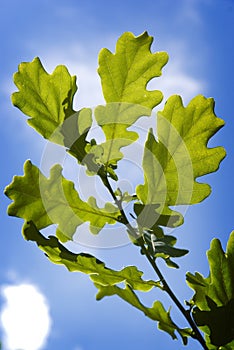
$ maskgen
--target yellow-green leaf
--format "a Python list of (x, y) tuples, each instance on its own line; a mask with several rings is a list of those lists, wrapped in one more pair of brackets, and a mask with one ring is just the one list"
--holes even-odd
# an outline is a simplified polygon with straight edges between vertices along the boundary
[[(23, 232), (26, 239), (35, 242), (38, 246), (53, 263), (66, 266), (69, 271), (87, 273), (90, 277), (90, 278), (98, 289), (97, 299), (99, 300), (106, 296), (117, 295), (141, 311), (147, 316), (153, 320), (159, 322), (158, 327), (170, 334), (173, 339), (177, 338), (175, 334), (176, 329), (182, 336), (183, 330), (179, 329), (171, 319), (169, 311), (166, 311), (160, 301), (155, 301), (152, 307), (147, 307), (142, 304), (134, 291), (135, 290), (146, 292), (150, 290), (154, 287), (161, 287), (161, 283), (150, 280), (143, 280), (142, 277), (143, 273), (134, 266), (128, 266), (119, 271), (107, 268), (103, 262), (91, 255), (82, 253), (78, 254), (72, 253), (60, 243), (56, 237), (52, 236), (45, 238), (38, 230), (34, 223), (31, 221), (24, 225)], [(124, 289), (118, 286), (122, 281), (125, 285)], [(190, 334), (187, 331), (187, 336)]]
[(72, 107), (73, 97), (77, 89), (76, 82), (76, 77), (70, 75), (66, 67), (61, 65), (56, 67), (56, 68), (52, 74), (48, 74), (43, 67), (39, 58), (35, 58), (32, 62), (24, 62), (19, 65), (19, 70), (14, 76), (14, 81), (19, 90), (19, 91), (12, 94), (12, 101), (15, 106), (19, 108), (22, 112), (30, 117), (28, 120), (29, 125), (36, 129), (41, 135), (47, 139), (53, 140), (59, 143), (62, 143), (62, 135), (56, 132), (63, 123), (66, 118), (74, 113)]
[(128, 266), (119, 271), (117, 271), (107, 268), (103, 262), (91, 255), (83, 253), (77, 254), (71, 252), (60, 243), (57, 238), (53, 236), (49, 236), (49, 238), (44, 237), (38, 230), (34, 223), (31, 221), (25, 224), (23, 228), (23, 233), (26, 240), (34, 241), (41, 250), (45, 252), (47, 257), (54, 263), (64, 265), (69, 271), (76, 272), (82, 272), (88, 274), (93, 282), (98, 284), (101, 286), (112, 286), (123, 282), (129, 285), (134, 289), (146, 292), (150, 290), (155, 286), (159, 287), (161, 282), (155, 282), (151, 280), (143, 280), (142, 278), (143, 272), (139, 271), (135, 266)]
[(14, 216), (20, 217), (28, 221), (32, 220), (39, 229), (44, 228), (52, 224), (58, 224), (57, 235), (64, 241), (72, 239), (77, 227), (81, 225), (85, 222), (90, 222), (90, 232), (97, 233), (103, 228), (105, 224), (115, 224), (120, 214), (116, 206), (110, 203), (106, 203), (105, 208), (101, 209), (97, 207), (95, 198), (90, 197), (88, 202), (84, 202), (80, 197), (74, 186), (74, 183), (64, 178), (61, 173), (62, 169), (60, 165), (55, 165), (51, 170), (49, 179), (45, 177), (36, 166), (33, 165), (30, 161), (26, 161), (24, 168), (25, 176), (15, 176), (12, 183), (6, 188), (5, 192), (8, 197), (13, 200), (8, 209), (8, 214)]
[(123, 155), (120, 149), (134, 142), (138, 137), (137, 132), (126, 130), (132, 125), (142, 116), (150, 116), (153, 108), (160, 103), (163, 97), (162, 93), (158, 90), (152, 91), (147, 90), (147, 85), (150, 80), (161, 75), (162, 67), (167, 63), (168, 57), (167, 53), (163, 52), (152, 53), (150, 49), (153, 39), (146, 32), (136, 38), (132, 33), (126, 32), (117, 40), (116, 51), (113, 55), (107, 48), (100, 51), (99, 58), (99, 66), (98, 71), (101, 79), (103, 94), (107, 104), (106, 106), (98, 106), (95, 111), (95, 115), (98, 125), (101, 126), (106, 137), (106, 142), (102, 143), (103, 154), (100, 161), (108, 170), (109, 164), (116, 166), (117, 161), (121, 159)]
[(86, 165), (89, 170), (97, 173), (98, 167), (94, 160), (94, 155), (87, 153), (86, 147), (88, 143), (86, 138), (92, 124), (92, 111), (88, 108), (84, 108), (76, 113), (73, 109), (73, 101), (74, 95), (77, 89), (76, 82), (76, 77), (70, 75), (66, 67), (61, 65), (57, 66), (52, 74), (48, 74), (44, 68), (39, 58), (35, 58), (32, 62), (25, 62), (20, 64), (18, 72), (14, 76), (14, 81), (19, 91), (12, 94), (12, 102), (17, 107), (25, 114), (29, 116), (28, 124), (34, 128), (45, 138), (51, 141), (62, 145), (69, 149), (70, 154), (77, 158), (78, 162)]
[(151, 109), (142, 106), (126, 103), (109, 103), (105, 106), (98, 106), (95, 110), (95, 117), (99, 126), (101, 126), (106, 137), (106, 141), (100, 145), (102, 149), (102, 154), (99, 161), (107, 167), (110, 164), (116, 165), (117, 161), (123, 158), (123, 154), (120, 149), (129, 145), (138, 139), (138, 133), (133, 131), (129, 131), (128, 128), (134, 124), (142, 115), (151, 115)]
[(127, 103), (140, 105), (151, 109), (161, 102), (162, 98), (162, 94), (159, 90), (151, 91), (146, 89), (147, 83), (152, 79), (161, 75), (162, 68), (168, 62), (168, 55), (164, 52), (151, 53), (150, 49), (153, 41), (153, 38), (146, 32), (136, 37), (130, 32), (126, 32), (117, 40), (116, 51), (113, 55), (108, 49), (102, 49), (99, 55), (99, 65), (98, 72), (101, 78), (103, 93), (105, 99), (107, 103), (114, 102), (127, 102)]
[(141, 311), (148, 317), (154, 321), (158, 322), (158, 328), (166, 332), (174, 339), (178, 338), (177, 337), (174, 330), (179, 330), (175, 323), (171, 319), (169, 311), (167, 312), (160, 301), (155, 301), (152, 307), (147, 307), (142, 304), (139, 299), (130, 286), (126, 285), (126, 288), (121, 288), (115, 285), (107, 286), (103, 286), (95, 283), (95, 286), (100, 289), (97, 295), (97, 299), (99, 300), (106, 296), (117, 295), (128, 303)]
[[(149, 211), (151, 215), (150, 221), (159, 225), (175, 227), (183, 223), (183, 217), (177, 212), (171, 210), (170, 206), (194, 204), (202, 201), (210, 194), (211, 190), (209, 184), (197, 182), (197, 178), (217, 170), (221, 161), (225, 156), (225, 150), (221, 147), (208, 148), (207, 144), (209, 140), (224, 124), (223, 120), (217, 117), (214, 112), (214, 103), (213, 99), (204, 97), (200, 95), (192, 99), (188, 106), (184, 108), (180, 96), (175, 95), (169, 98), (165, 106), (164, 110), (158, 113), (157, 124), (157, 139), (153, 134), (152, 130), (150, 130), (145, 146), (145, 150), (143, 160), (144, 178), (145, 184), (137, 186), (136, 190), (138, 197), (141, 201), (143, 206), (141, 215), (146, 215)], [(153, 210), (143, 208), (153, 206)]]
[(207, 303), (207, 297), (213, 300), (218, 306), (222, 306), (228, 303), (232, 299), (234, 299), (234, 278), (233, 280), (234, 272), (234, 230), (230, 236), (225, 253), (222, 248), (221, 243), (218, 238), (212, 240), (210, 248), (207, 253), (208, 260), (210, 268), (210, 273), (208, 277), (204, 278), (201, 274), (196, 272), (195, 274), (187, 273), (187, 282), (190, 287), (194, 289), (195, 293), (193, 300), (198, 307), (202, 310), (209, 310), (209, 307)]

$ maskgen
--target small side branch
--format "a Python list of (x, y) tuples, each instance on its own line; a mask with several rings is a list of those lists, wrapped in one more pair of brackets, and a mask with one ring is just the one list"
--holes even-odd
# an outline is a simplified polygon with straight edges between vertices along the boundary
[(103, 183), (108, 190), (111, 195), (121, 214), (122, 219), (121, 222), (127, 227), (128, 231), (133, 237), (133, 238), (137, 239), (138, 243), (147, 259), (153, 268), (155, 272), (159, 278), (162, 284), (164, 290), (169, 296), (183, 315), (191, 327), (193, 331), (193, 338), (197, 340), (201, 345), (204, 350), (209, 350), (206, 345), (205, 341), (200, 332), (193, 319), (191, 315), (190, 310), (186, 310), (174, 293), (168, 284), (153, 258), (151, 256), (145, 246), (143, 239), (137, 235), (136, 231), (129, 222), (125, 213), (122, 206), (122, 202), (117, 198), (110, 184), (109, 180), (107, 176), (100, 176)]
[(153, 268), (160, 280), (163, 286), (164, 291), (167, 293), (176, 305), (188, 322), (192, 329), (194, 334), (193, 338), (198, 340), (199, 342), (202, 346), (204, 350), (208, 350), (208, 348), (206, 345), (205, 341), (191, 316), (190, 311), (191, 310), (186, 310), (179, 300), (178, 299), (168, 284), (160, 270), (157, 265), (155, 261), (149, 254), (147, 250), (143, 244), (141, 247), (143, 252), (146, 256), (149, 262)]

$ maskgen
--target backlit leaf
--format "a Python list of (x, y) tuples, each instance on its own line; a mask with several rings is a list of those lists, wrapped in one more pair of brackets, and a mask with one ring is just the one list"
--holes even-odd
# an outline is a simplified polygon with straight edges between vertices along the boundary
[(35, 58), (32, 62), (25, 62), (20, 64), (18, 72), (14, 76), (14, 81), (19, 91), (12, 94), (12, 102), (17, 107), (25, 114), (29, 116), (28, 123), (32, 127), (45, 138), (62, 145), (68, 148), (71, 154), (76, 157), (79, 162), (87, 165), (88, 169), (97, 171), (97, 165), (94, 165), (93, 155), (87, 155), (86, 148), (87, 143), (86, 138), (92, 124), (92, 113), (91, 109), (85, 108), (76, 113), (73, 109), (73, 101), (74, 95), (77, 89), (76, 82), (76, 77), (70, 75), (66, 67), (61, 65), (56, 67), (52, 74), (48, 74), (45, 70), (39, 58)]
[(97, 299), (99, 300), (106, 296), (110, 296), (117, 295), (124, 300), (130, 304), (144, 313), (148, 317), (153, 320), (158, 322), (158, 328), (166, 332), (174, 339), (176, 339), (175, 330), (178, 330), (178, 328), (171, 319), (170, 313), (166, 311), (160, 301), (156, 301), (151, 308), (147, 307), (142, 304), (137, 296), (134, 292), (127, 284), (125, 288), (121, 288), (115, 285), (111, 286), (105, 286), (99, 285), (95, 283), (95, 287), (99, 288), (99, 292), (97, 295)]
[[(154, 302), (153, 306), (150, 308), (144, 306), (136, 295), (133, 290), (143, 291), (146, 292), (150, 290), (154, 287), (161, 287), (160, 282), (155, 282), (151, 280), (146, 281), (142, 279), (143, 273), (134, 266), (129, 266), (119, 271), (117, 271), (107, 268), (104, 263), (99, 260), (92, 255), (83, 253), (77, 254), (71, 252), (60, 243), (56, 237), (52, 236), (45, 238), (38, 230), (32, 221), (24, 225), (23, 234), (24, 232), (25, 239), (36, 242), (39, 247), (53, 263), (65, 265), (69, 271), (82, 272), (88, 274), (98, 289), (97, 299), (99, 300), (106, 296), (117, 295), (141, 311), (147, 316), (153, 320), (159, 322), (158, 327), (171, 335), (174, 340), (176, 337), (175, 333), (176, 329), (181, 334), (184, 332), (178, 328), (171, 319), (169, 311), (167, 312), (159, 301)], [(124, 289), (117, 286), (122, 281), (125, 285)], [(190, 335), (188, 331), (186, 335)]]
[(99, 285), (95, 283), (95, 286), (100, 289), (97, 295), (97, 299), (99, 300), (106, 296), (110, 296), (117, 295), (124, 300), (130, 304), (144, 313), (148, 317), (154, 321), (158, 322), (158, 328), (168, 333), (173, 339), (177, 339), (175, 332), (176, 331), (179, 333), (185, 346), (187, 343), (187, 339), (191, 334), (191, 329), (180, 329), (172, 320), (170, 316), (170, 310), (166, 311), (164, 307), (160, 301), (155, 301), (151, 307), (147, 307), (143, 305), (136, 294), (131, 287), (127, 284), (125, 288), (121, 288), (116, 285), (109, 286), (105, 286)]
[(116, 207), (110, 203), (106, 203), (105, 208), (101, 209), (97, 207), (95, 198), (90, 197), (88, 202), (84, 202), (79, 196), (78, 192), (74, 189), (74, 183), (64, 178), (61, 173), (62, 169), (60, 165), (56, 165), (52, 168), (48, 179), (43, 175), (37, 167), (33, 165), (30, 161), (26, 161), (24, 168), (25, 176), (15, 176), (12, 183), (6, 188), (5, 192), (8, 197), (14, 201), (9, 205), (8, 212), (9, 215), (20, 217), (28, 221), (32, 220), (39, 229), (44, 228), (52, 224), (58, 224), (57, 233), (62, 241), (72, 239), (77, 227), (81, 225), (85, 222), (90, 222), (90, 232), (97, 233), (103, 228), (105, 224), (115, 224), (120, 214)]
[[(15, 106), (19, 108), (22, 112), (30, 117), (28, 121), (29, 125), (36, 129), (41, 135), (47, 139), (51, 139), (56, 130), (62, 125), (66, 117), (74, 113), (72, 106), (73, 97), (77, 89), (76, 82), (76, 77), (70, 75), (66, 67), (61, 65), (57, 67), (51, 75), (46, 72), (39, 58), (35, 58), (32, 62), (25, 62), (20, 64), (18, 72), (14, 76), (14, 81), (19, 90), (12, 95), (12, 101)], [(61, 135), (55, 135), (56, 141), (61, 143), (62, 141)]]
[(102, 49), (99, 55), (99, 65), (98, 72), (101, 78), (103, 93), (105, 99), (107, 103), (118, 102), (116, 103), (123, 102), (144, 106), (151, 109), (160, 103), (163, 97), (161, 92), (157, 90), (153, 91), (146, 90), (146, 87), (149, 81), (154, 78), (161, 76), (162, 67), (168, 62), (168, 56), (166, 52), (161, 52), (151, 53), (150, 49), (154, 39), (145, 32), (141, 35), (136, 37), (130, 32), (126, 32), (117, 40), (116, 51), (113, 55), (108, 49)]
[(150, 49), (153, 39), (146, 32), (136, 38), (132, 33), (124, 33), (117, 42), (116, 51), (113, 55), (108, 49), (102, 49), (99, 55), (99, 65), (98, 72), (101, 78), (103, 94), (107, 104), (106, 106), (98, 106), (95, 111), (95, 115), (97, 122), (102, 128), (106, 137), (106, 142), (102, 143), (103, 153), (101, 161), (108, 168), (108, 164), (114, 164), (124, 156), (119, 149), (130, 144), (138, 138), (138, 133), (126, 129), (138, 120), (142, 116), (150, 116), (153, 107), (159, 104), (163, 97), (162, 93), (158, 90), (150, 91), (145, 88), (150, 80), (161, 75), (162, 68), (167, 63), (168, 57), (167, 53), (161, 52), (151, 53)]
[(141, 214), (141, 221), (150, 221), (152, 226), (155, 224), (165, 226), (174, 227), (183, 223), (183, 218), (181, 214), (171, 209), (170, 206), (194, 204), (202, 201), (210, 194), (211, 190), (209, 184), (197, 182), (197, 178), (217, 170), (221, 161), (226, 156), (223, 147), (207, 148), (208, 140), (224, 125), (224, 121), (214, 115), (214, 103), (213, 99), (204, 97), (200, 95), (191, 100), (187, 107), (183, 106), (181, 98), (176, 95), (169, 98), (163, 111), (158, 113), (157, 126), (157, 140), (150, 129), (145, 146), (143, 161), (144, 177), (145, 181), (144, 185), (137, 186), (136, 190), (138, 197), (142, 203), (136, 204), (136, 206), (142, 205)]
[[(208, 330), (207, 332), (210, 336), (210, 342), (214, 345), (225, 345), (234, 339), (234, 323), (233, 323), (234, 301), (234, 230), (230, 236), (225, 253), (222, 248), (220, 241), (217, 239), (212, 240), (210, 249), (207, 253), (208, 260), (210, 268), (210, 275), (205, 279), (201, 274), (197, 273), (193, 274), (187, 273), (186, 279), (188, 284), (195, 292), (191, 302), (196, 306), (193, 311), (195, 320), (199, 326), (207, 326)], [(219, 328), (219, 334), (216, 333)]]
[(25, 239), (36, 242), (39, 247), (53, 263), (65, 265), (69, 271), (75, 272), (82, 272), (90, 275), (90, 279), (101, 286), (112, 286), (123, 282), (129, 285), (134, 289), (146, 292), (150, 290), (155, 286), (159, 287), (161, 282), (155, 282), (151, 280), (146, 281), (142, 279), (143, 273), (134, 266), (129, 266), (124, 268), (120, 271), (117, 271), (107, 268), (104, 263), (97, 259), (92, 255), (83, 253), (77, 254), (71, 252), (60, 243), (57, 238), (53, 236), (49, 236), (49, 238), (44, 237), (38, 230), (34, 223), (31, 221), (24, 225), (23, 232)]
[(209, 310), (209, 307), (207, 303), (207, 297), (213, 300), (218, 306), (222, 306), (227, 304), (230, 300), (234, 298), (234, 278), (233, 280), (234, 272), (234, 230), (230, 236), (225, 253), (222, 248), (221, 243), (217, 238), (212, 240), (210, 248), (207, 253), (208, 260), (210, 268), (210, 273), (208, 277), (204, 278), (201, 274), (196, 272), (195, 274), (187, 273), (187, 282), (190, 287), (195, 290), (195, 294), (193, 300), (198, 307), (202, 310)]
[[(182, 249), (174, 247), (175, 243), (176, 245), (177, 240), (174, 236), (168, 235), (163, 235), (159, 237), (153, 234), (149, 232), (147, 232), (143, 233), (143, 237), (146, 248), (147, 246), (147, 251), (152, 257), (164, 259), (168, 266), (171, 267), (175, 268), (179, 268), (179, 267), (175, 262), (170, 259), (172, 258), (176, 258), (181, 257), (187, 254), (189, 251), (185, 249)], [(143, 250), (142, 253), (144, 254)]]
[(150, 115), (151, 110), (142, 106), (125, 103), (110, 103), (105, 106), (100, 106), (96, 107), (95, 111), (95, 115), (98, 125), (102, 127), (106, 138), (106, 141), (100, 145), (103, 151), (100, 159), (100, 163), (104, 164), (107, 168), (111, 164), (116, 165), (117, 161), (123, 158), (123, 154), (120, 149), (129, 145), (138, 139), (138, 133), (126, 129), (136, 122), (138, 118), (144, 115)]

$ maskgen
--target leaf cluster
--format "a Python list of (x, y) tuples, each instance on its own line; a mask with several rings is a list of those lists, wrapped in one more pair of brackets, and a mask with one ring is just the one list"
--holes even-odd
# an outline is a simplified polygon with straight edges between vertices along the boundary
[[(177, 301), (158, 269), (156, 263), (157, 259), (162, 258), (169, 267), (179, 268), (174, 260), (188, 253), (188, 249), (176, 248), (176, 237), (164, 233), (165, 228), (175, 228), (183, 223), (184, 219), (179, 207), (200, 203), (212, 192), (208, 183), (197, 181), (200, 177), (216, 171), (225, 155), (225, 150), (221, 147), (208, 147), (209, 140), (224, 124), (223, 120), (216, 116), (214, 110), (214, 100), (200, 95), (194, 97), (185, 107), (180, 96), (174, 95), (167, 100), (163, 109), (156, 114), (154, 108), (163, 100), (163, 93), (158, 90), (148, 91), (147, 86), (150, 80), (160, 77), (163, 68), (169, 59), (166, 52), (151, 53), (152, 38), (146, 32), (136, 37), (131, 33), (125, 33), (118, 39), (115, 54), (103, 48), (99, 55), (99, 64), (98, 71), (106, 104), (98, 106), (93, 110), (87, 107), (75, 112), (73, 105), (74, 96), (77, 90), (76, 77), (70, 75), (65, 66), (58, 66), (52, 74), (47, 73), (39, 58), (20, 64), (18, 71), (14, 76), (14, 81), (18, 89), (12, 96), (12, 103), (29, 117), (27, 123), (45, 138), (64, 147), (71, 156), (75, 157), (79, 166), (84, 166), (88, 176), (98, 176), (110, 196), (110, 201), (105, 203), (103, 208), (98, 207), (96, 198), (90, 197), (87, 201), (81, 198), (74, 183), (63, 176), (61, 164), (52, 166), (48, 179), (29, 159), (24, 163), (24, 176), (15, 176), (11, 184), (5, 189), (5, 193), (13, 202), (9, 205), (8, 214), (24, 219), (23, 234), (25, 239), (35, 242), (52, 262), (66, 266), (69, 271), (78, 271), (88, 274), (98, 290), (97, 299), (99, 300), (106, 296), (117, 295), (158, 323), (158, 327), (175, 339), (177, 331), (186, 345), (189, 336), (198, 340), (205, 349), (224, 346), (234, 340), (232, 317), (234, 286), (232, 280), (234, 269), (233, 234), (228, 244), (227, 253), (223, 253), (219, 240), (213, 241), (208, 256), (211, 269), (210, 277), (206, 278), (199, 274), (187, 274), (188, 285), (196, 292), (189, 304), (189, 310), (185, 310)], [(120, 272), (107, 268), (104, 262), (87, 253), (76, 254), (68, 250), (62, 243), (73, 239), (78, 227), (87, 222), (91, 233), (98, 234), (106, 225), (123, 224), (130, 239), (146, 257), (160, 278), (156, 281), (142, 279), (143, 273), (134, 266), (124, 267)], [(124, 148), (134, 143), (140, 135), (131, 128), (143, 117), (151, 117), (156, 121), (156, 134), (150, 126), (144, 148), (142, 166), (144, 182), (137, 185), (134, 193), (124, 193), (115, 185), (119, 175), (118, 170), (119, 163), (124, 157)], [(181, 328), (176, 325), (160, 301), (156, 300), (151, 307), (144, 306), (136, 292), (147, 292), (153, 288), (158, 288), (168, 293), (187, 319), (191, 328)], [(103, 134), (104, 141), (100, 143), (90, 135), (94, 121)], [(55, 236), (46, 237), (39, 231), (55, 223), (56, 227)], [(124, 202), (130, 203), (132, 210), (130, 214), (136, 221), (132, 225), (124, 209)], [(198, 330), (197, 325), (207, 334), (207, 346), (203, 341)], [(226, 318), (225, 328), (221, 321)]]

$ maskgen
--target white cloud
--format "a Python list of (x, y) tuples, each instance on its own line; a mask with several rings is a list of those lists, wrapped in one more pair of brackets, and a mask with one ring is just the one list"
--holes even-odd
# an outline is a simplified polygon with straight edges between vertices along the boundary
[(0, 315), (1, 319), (1, 328), (2, 326), (4, 336), (3, 341), (4, 349), (9, 350), (15, 350), (19, 349), (28, 350), (38, 350), (44, 348), (49, 332), (50, 332), (51, 322), (48, 305), (43, 294), (33, 285), (29, 284), (20, 284), (16, 285), (12, 285), (2, 286), (1, 293), (6, 300)]

